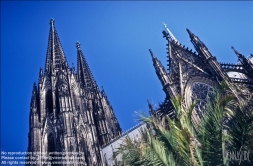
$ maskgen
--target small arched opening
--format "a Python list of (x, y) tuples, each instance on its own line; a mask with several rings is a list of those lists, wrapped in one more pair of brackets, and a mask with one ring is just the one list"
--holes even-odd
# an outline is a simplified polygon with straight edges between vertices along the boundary
[(59, 115), (60, 111), (60, 98), (58, 90), (56, 90), (56, 96), (55, 94), (56, 98), (56, 115)]
[(54, 159), (56, 155), (53, 153), (56, 152), (55, 141), (54, 142), (54, 137), (52, 133), (51, 133), (49, 134), (47, 140), (48, 138), (48, 143), (47, 150), (48, 154), (52, 160), (48, 161), (52, 163), (51, 164), (52, 166), (56, 166), (57, 164), (53, 162), (57, 161)]
[(52, 114), (53, 112), (53, 102), (52, 91), (50, 90), (48, 90), (46, 94), (46, 109), (48, 114)]

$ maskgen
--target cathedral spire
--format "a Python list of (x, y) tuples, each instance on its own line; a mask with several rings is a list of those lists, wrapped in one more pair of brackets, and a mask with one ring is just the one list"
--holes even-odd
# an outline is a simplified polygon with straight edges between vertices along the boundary
[(57, 33), (56, 29), (54, 25), (54, 20), (52, 17), (50, 20), (50, 31), (49, 35), (47, 52), (45, 68), (45, 72), (49, 74), (52, 74), (60, 69), (66, 69), (68, 66), (63, 50)]
[(156, 59), (156, 58), (153, 53), (151, 49), (149, 49), (149, 51), (151, 55), (153, 61), (157, 60)]
[(196, 50), (199, 52), (201, 48), (205, 47), (206, 48), (205, 44), (195, 35), (187, 28), (188, 29), (186, 29), (190, 37), (191, 41), (193, 44)]
[(238, 59), (243, 66), (243, 68), (247, 71), (248, 75), (253, 76), (253, 65), (251, 61), (241, 54), (236, 50), (235, 49), (233, 46), (231, 48), (233, 49), (235, 53), (238, 57)]
[(232, 46), (231, 48), (233, 49), (235, 53), (238, 57), (238, 60), (243, 64), (248, 63), (246, 58), (241, 54)]
[(77, 49), (78, 63), (77, 61), (78, 69), (78, 73), (79, 77), (82, 87), (88, 90), (94, 91), (92, 90), (97, 89), (98, 89), (97, 85), (94, 79), (90, 69), (86, 60), (84, 56), (80, 46), (81, 45), (78, 41), (76, 44)]
[[(81, 155), (83, 164), (88, 166), (93, 165), (105, 165), (104, 157), (102, 151), (102, 146), (119, 137), (122, 132), (112, 107), (104, 91), (100, 92), (81, 49), (79, 41), (76, 43), (77, 51), (77, 73), (75, 70), (74, 65), (68, 66), (55, 26), (55, 22), (52, 18), (49, 23), (50, 27), (45, 69), (39, 69), (39, 83), (33, 85), (30, 106), (28, 144), (28, 153), (26, 161), (33, 161), (33, 158), (42, 158), (44, 153), (48, 153), (52, 159), (55, 155), (50, 152), (85, 152)], [(57, 161), (71, 163), (71, 158), (67, 159), (57, 159)], [(55, 159), (46, 162), (50, 165), (54, 165)], [(37, 152), (41, 152), (39, 155)]]
[(174, 36), (170, 30), (168, 29), (167, 24), (166, 24), (163, 22), (162, 22), (165, 28), (169, 35), (169, 37), (170, 39), (175, 41), (176, 43), (178, 41)]
[[(210, 70), (212, 75), (214, 76), (220, 81), (224, 80), (229, 84), (231, 80), (230, 79), (227, 73), (223, 70), (221, 66), (217, 60), (215, 56), (213, 56), (203, 42), (195, 35), (188, 29), (186, 29), (196, 50), (197, 50), (201, 58), (202, 57), (204, 61), (204, 63)], [(234, 91), (233, 89), (232, 91)]]
[(171, 81), (166, 71), (166, 70), (159, 60), (156, 58), (151, 49), (149, 49), (150, 53), (152, 57), (153, 64), (155, 68), (157, 76), (158, 76), (163, 86), (164, 86), (169, 83), (171, 82)]

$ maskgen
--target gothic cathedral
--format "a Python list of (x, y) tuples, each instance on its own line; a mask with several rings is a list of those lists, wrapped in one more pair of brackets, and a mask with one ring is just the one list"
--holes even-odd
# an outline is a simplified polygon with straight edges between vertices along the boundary
[[(54, 25), (54, 19), (50, 20), (50, 30), (46, 60), (44, 72), (40, 68), (38, 88), (34, 82), (30, 110), (30, 122), (28, 152), (33, 152), (29, 157), (31, 162), (38, 161), (38, 165), (61, 165), (65, 163), (69, 165), (84, 165), (89, 166), (94, 165), (98, 166), (103, 165), (115, 165), (114, 161), (112, 157), (114, 148), (118, 147), (123, 137), (127, 134), (137, 135), (137, 128), (127, 133), (122, 134), (121, 129), (106, 95), (104, 90), (100, 91), (93, 77), (86, 60), (83, 54), (79, 43), (76, 44), (77, 50), (78, 67), (76, 72), (74, 67), (69, 68)], [(150, 115), (161, 117), (165, 115), (174, 116), (174, 109), (170, 100), (178, 96), (182, 97), (184, 107), (189, 107), (193, 101), (197, 101), (192, 118), (193, 123), (197, 124), (201, 119), (202, 113), (211, 94), (224, 82), (237, 98), (240, 103), (252, 99), (253, 89), (253, 55), (251, 54), (248, 59), (232, 47), (238, 58), (238, 64), (223, 63), (219, 63), (201, 40), (188, 29), (187, 30), (194, 47), (197, 52), (193, 52), (181, 44), (165, 25), (165, 30), (163, 35), (167, 41), (168, 65), (169, 69), (166, 70), (150, 49), (150, 52), (156, 73), (163, 87), (166, 97), (163, 103), (155, 110), (149, 102)]]
[[(201, 118), (206, 107), (206, 104), (209, 98), (218, 87), (225, 83), (233, 94), (235, 95), (239, 102), (243, 102), (253, 100), (253, 53), (247, 58), (232, 47), (235, 53), (238, 57), (238, 64), (222, 63), (218, 62), (215, 56), (213, 56), (202, 41), (188, 29), (186, 29), (196, 51), (194, 52), (180, 43), (171, 32), (164, 22), (165, 30), (162, 32), (164, 37), (168, 42), (167, 46), (168, 64), (169, 69), (167, 71), (151, 50), (149, 50), (156, 73), (161, 83), (166, 96), (165, 100), (160, 104), (158, 108), (154, 108), (148, 101), (150, 115), (160, 118), (166, 116), (174, 117), (175, 113), (174, 108), (170, 99), (181, 96), (182, 100), (182, 106), (188, 108), (195, 100), (196, 104), (192, 116), (192, 121), (196, 127), (201, 119)], [(103, 147), (103, 151), (107, 165), (117, 165), (117, 162), (121, 160), (120, 157), (113, 159), (113, 151), (119, 147), (119, 145), (123, 140), (125, 135), (129, 136), (133, 139), (137, 138), (140, 133), (139, 129), (146, 126), (144, 123), (133, 128), (130, 132), (126, 133), (119, 139)]]
[(216, 57), (211, 54), (208, 49), (202, 41), (187, 28), (187, 31), (197, 53), (190, 50), (180, 43), (170, 31), (165, 23), (163, 23), (165, 27), (165, 31), (162, 32), (164, 37), (167, 41), (168, 66), (169, 68), (167, 72), (162, 64), (155, 56), (151, 50), (149, 50), (151, 55), (154, 67), (157, 75), (163, 87), (164, 92), (166, 93), (166, 97), (164, 101), (157, 110), (154, 110), (149, 103), (150, 113), (156, 116), (170, 115), (172, 118), (174, 115), (174, 109), (171, 102), (170, 103), (171, 98), (176, 98), (177, 96), (181, 96), (183, 100), (183, 106), (188, 108), (195, 101), (197, 102), (192, 119), (195, 124), (198, 123), (201, 118), (202, 111), (205, 109), (206, 103), (211, 94), (215, 91), (216, 88), (225, 82), (228, 86), (228, 87), (237, 98), (241, 102), (252, 100), (253, 88), (253, 55), (251, 54), (248, 59), (232, 47), (235, 53), (238, 57), (238, 64), (223, 63), (219, 63), (216, 58)]
[(28, 152), (32, 152), (29, 157), (31, 162), (36, 161), (35, 165), (61, 165), (65, 163), (69, 165), (87, 165), (87, 166), (94, 165), (98, 166), (103, 165), (104, 161), (101, 146), (106, 144), (111, 140), (120, 136), (122, 132), (116, 117), (104, 90), (100, 91), (95, 81), (80, 47), (80, 43), (76, 42), (77, 52), (77, 73), (73, 67), (69, 68), (68, 63), (65, 56), (54, 24), (54, 20), (50, 19), (50, 29), (44, 73), (40, 68), (38, 86), (34, 82), (30, 107)]

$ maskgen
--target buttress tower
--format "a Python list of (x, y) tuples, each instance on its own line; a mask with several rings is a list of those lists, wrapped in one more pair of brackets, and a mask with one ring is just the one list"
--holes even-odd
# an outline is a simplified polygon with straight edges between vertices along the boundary
[[(30, 114), (28, 140), (28, 152), (32, 152), (29, 156), (29, 161), (34, 165), (60, 165), (64, 164), (73, 165), (104, 165), (104, 161), (101, 149), (102, 145), (106, 144), (111, 140), (121, 135), (122, 132), (112, 107), (104, 90), (100, 91), (96, 82), (91, 72), (82, 50), (79, 42), (76, 43), (77, 51), (77, 72), (74, 67), (69, 67), (54, 24), (54, 20), (50, 19), (50, 30), (48, 42), (48, 47), (46, 57), (45, 69), (40, 68), (38, 86), (34, 82), (30, 107)], [(76, 159), (72, 157), (77, 153)]]

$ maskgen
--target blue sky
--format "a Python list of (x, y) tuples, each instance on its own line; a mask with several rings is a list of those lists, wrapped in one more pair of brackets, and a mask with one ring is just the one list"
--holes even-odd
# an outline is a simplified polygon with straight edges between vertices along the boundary
[(128, 1), (123, 2), (109, 1), (82, 2), (78, 1), (72, 2), (68, 1), (28, 2), (14, 2), (1, 1), (1, 150), (8, 151), (25, 151), (27, 147), (29, 109), (33, 83), (38, 82), (39, 68), (45, 66), (45, 62), (49, 31), (49, 18), (55, 18), (55, 25), (69, 65), (76, 65), (77, 59), (76, 41), (80, 41), (82, 49), (100, 89), (103, 86), (113, 107), (121, 126), (124, 131), (136, 124), (134, 111), (148, 111), (147, 98), (155, 105), (164, 100), (165, 95), (154, 70), (148, 49), (151, 48), (153, 52), (166, 67), (166, 41), (162, 36), (163, 27), (162, 22), (166, 23), (176, 38), (184, 45), (192, 49), (193, 47), (186, 31), (187, 27), (204, 42), (214, 56), (221, 62), (235, 63), (237, 59), (231, 48), (232, 45), (240, 52), (247, 56), (253, 52), (252, 42), (253, 38), (253, 2), (248, 1), (240, 2), (233, 1), (215, 2), (186, 2), (142, 1), (138, 2)]

